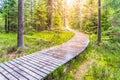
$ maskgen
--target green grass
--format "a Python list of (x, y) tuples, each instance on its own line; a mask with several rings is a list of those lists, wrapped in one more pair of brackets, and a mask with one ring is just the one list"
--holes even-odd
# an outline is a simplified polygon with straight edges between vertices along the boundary
[(0, 57), (0, 62), (2, 62), (10, 60), (14, 58), (29, 54), (33, 53), (34, 52), (38, 51), (42, 49), (44, 49), (58, 45), (63, 43), (67, 41), (73, 37), (74, 33), (73, 33), (69, 31), (64, 31), (57, 33), (58, 32), (43, 31), (42, 32), (38, 32), (30, 34), (26, 34), (25, 37), (25, 44), (26, 48), (23, 50), (19, 49), (18, 50), (16, 46), (17, 44), (17, 34), (11, 33), (0, 33), (0, 55), (1, 59)]
[(106, 35), (106, 31), (105, 34), (103, 31), (102, 40), (102, 41), (100, 45), (98, 47), (96, 40), (97, 40), (97, 36), (94, 34), (90, 35), (90, 41), (91, 39), (89, 46), (88, 45), (87, 49), (74, 59), (72, 60), (68, 63), (64, 65), (59, 68), (49, 76), (48, 75), (47, 80), (76, 80), (75, 78), (75, 74), (78, 70), (81, 65), (85, 62), (89, 62), (89, 60), (93, 60), (93, 62), (87, 69), (89, 70), (84, 74), (82, 75), (81, 79), (84, 80), (120, 80), (120, 37), (116, 35), (112, 34)]
[(89, 68), (88, 72), (84, 74), (83, 78), (81, 79), (86, 80), (120, 80), (120, 38), (116, 36), (107, 36), (103, 35), (103, 39), (101, 44), (99, 45), (101, 46), (96, 46), (94, 43), (95, 39), (94, 41), (93, 36), (92, 39), (93, 39), (91, 43), (89, 44), (92, 45), (88, 48), (92, 47), (90, 51), (88, 52), (90, 53), (87, 53), (88, 58), (92, 58), (90, 59), (94, 60), (94, 62)]

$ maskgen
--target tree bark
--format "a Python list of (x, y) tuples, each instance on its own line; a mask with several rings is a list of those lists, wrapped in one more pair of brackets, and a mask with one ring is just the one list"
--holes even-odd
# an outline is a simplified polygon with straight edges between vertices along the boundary
[(24, 0), (18, 0), (18, 47), (19, 47), (23, 48), (24, 46), (24, 9), (23, 11), (24, 7)]
[(53, 0), (48, 0), (48, 25), (50, 30), (52, 30), (53, 24)]
[(98, 0), (98, 45), (101, 41), (101, 0)]
[(32, 26), (33, 22), (33, 0), (31, 0), (31, 25), (33, 28), (33, 24)]
[(66, 6), (67, 8), (66, 4), (66, 0), (64, 0), (64, 28), (66, 28), (67, 27), (66, 22), (66, 13), (67, 15), (66, 10)]
[(6, 15), (5, 17), (5, 32), (8, 32), (8, 25), (7, 20), (8, 20)]

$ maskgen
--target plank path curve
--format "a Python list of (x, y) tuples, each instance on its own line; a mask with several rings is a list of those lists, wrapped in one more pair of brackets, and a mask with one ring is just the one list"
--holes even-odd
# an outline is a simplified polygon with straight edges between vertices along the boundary
[(11, 60), (12, 61), (5, 62), (0, 64), (0, 80), (41, 80), (43, 79), (52, 72), (56, 69), (62, 65), (66, 63), (77, 56), (83, 51), (85, 50), (88, 45), (89, 41), (89, 39), (88, 35), (85, 34), (72, 29), (67, 28), (71, 31), (75, 33), (74, 37), (70, 40), (67, 42), (62, 44), (55, 47), (50, 48), (45, 50), (39, 51), (32, 54), (15, 59)]

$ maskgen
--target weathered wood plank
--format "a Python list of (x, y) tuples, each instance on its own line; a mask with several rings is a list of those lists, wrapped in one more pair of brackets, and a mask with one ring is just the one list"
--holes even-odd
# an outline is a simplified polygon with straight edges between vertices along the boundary
[(8, 66), (4, 64), (1, 64), (0, 66), (6, 69), (6, 71), (7, 71), (12, 75), (18, 79), (21, 80), (28, 80), (28, 79), (24, 77), (26, 76), (23, 76), (18, 73), (14, 70)]
[[(42, 56), (40, 57), (45, 57), (45, 59), (49, 59), (57, 65), (58, 63), (58, 65), (62, 63), (63, 65), (64, 61), (62, 60), (58, 60), (60, 59), (55, 58), (52, 56), (47, 55), (44, 53), (39, 53), (38, 55)], [(50, 54), (50, 53), (49, 52), (49, 54)]]
[(0, 72), (9, 79), (15, 80), (19, 80), (18, 79), (14, 77), (11, 73), (7, 72), (4, 68), (3, 70), (3, 67), (0, 66)]
[(50, 69), (50, 71), (55, 69), (56, 68), (52, 66), (39, 61), (37, 61), (28, 57), (27, 57), (23, 59), (28, 59), (34, 62), (38, 65), (42, 65), (42, 67), (46, 67)]
[[(16, 62), (11, 61), (8, 63), (10, 63), (21, 70), (29, 74), (33, 77), (37, 79), (39, 79), (44, 78), (35, 72), (27, 68), (22, 66), (22, 65), (17, 64)], [(24, 64), (23, 63), (23, 65), (24, 65)]]
[(27, 69), (41, 76), (42, 77), (44, 77), (48, 75), (44, 73), (28, 65), (21, 62), (17, 60), (12, 61), (16, 63), (21, 66), (22, 66)]
[[(58, 67), (59, 65), (59, 63), (57, 63), (54, 61), (52, 60), (54, 59), (46, 58), (45, 56), (39, 55), (34, 56), (36, 57), (31, 56), (33, 57), (28, 57), (26, 58), (31, 58), (37, 61), (43, 62), (43, 63), (52, 65), (54, 67)], [(44, 57), (44, 58), (43, 59), (43, 57)]]
[[(53, 59), (58, 62), (64, 62), (64, 60), (56, 58), (52, 57), (54, 56), (48, 56), (51, 54), (49, 53), (48, 52), (49, 55), (45, 55), (47, 54), (46, 52), (51, 50), (53, 49), (48, 49), (47, 51), (40, 51), (35, 54), (35, 55), (39, 55), (39, 54)], [(52, 48), (54, 49), (56, 48)]]
[[(33, 60), (40, 62), (38, 63), (42, 63), (50, 66), (53, 68), (55, 68), (59, 66), (52, 64), (54, 63), (51, 63), (46, 60), (41, 59), (41, 58), (36, 57), (32, 59), (35, 59)], [(30, 59), (33, 57), (28, 57)]]
[(1, 73), (3, 72), (0, 72), (0, 80), (10, 80)]
[[(20, 69), (12, 64), (8, 62), (5, 62), (6, 66), (7, 65), (17, 72), (23, 76), (28, 78), (30, 80), (38, 80), (38, 79), (34, 77), (27, 72), (26, 72), (21, 69)], [(9, 78), (9, 79), (13, 80), (10, 78)]]
[(60, 60), (65, 61), (65, 57), (64, 57), (61, 55), (52, 54), (56, 52), (47, 52), (45, 53), (44, 54), (44, 55), (49, 56), (53, 58), (59, 59)]
[[(54, 64), (58, 65), (62, 63), (64, 63), (64, 61), (62, 61), (53, 57), (53, 56), (46, 55), (45, 53), (36, 53), (34, 56), (35, 57), (45, 57), (41, 59), (50, 59), (50, 61), (54, 62)], [(32, 57), (33, 57), (33, 56), (32, 56)]]
[(19, 58), (20, 59), (16, 59), (16, 60), (21, 61), (21, 62), (30, 66), (38, 70), (39, 71), (40, 71), (46, 74), (49, 74), (50, 72), (46, 70), (34, 65), (27, 61), (23, 60)]
[(22, 59), (29, 62), (30, 63), (36, 66), (46, 70), (50, 72), (53, 70), (52, 68), (47, 65), (41, 64), (40, 63), (35, 61), (28, 58), (20, 58)]

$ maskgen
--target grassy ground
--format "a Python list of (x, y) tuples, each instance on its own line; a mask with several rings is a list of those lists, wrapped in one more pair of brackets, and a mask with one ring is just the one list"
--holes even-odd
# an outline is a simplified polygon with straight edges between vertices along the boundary
[[(116, 34), (113, 33), (117, 31), (115, 31), (111, 30), (114, 32), (111, 32), (110, 29), (107, 33), (105, 32), (103, 33), (102, 38), (102, 43), (98, 46), (96, 41), (97, 37), (95, 34), (90, 35), (90, 40), (91, 40), (89, 45), (86, 50), (74, 59), (65, 65), (62, 66), (54, 72), (49, 76), (48, 76), (47, 80), (77, 80), (77, 79), (80, 80), (120, 80), (120, 35)], [(83, 74), (79, 76), (78, 75), (76, 79), (76, 74), (77, 73), (79, 73), (79, 69), (84, 63), (88, 63), (92, 61), (92, 62), (93, 63), (88, 66), (86, 66), (86, 70), (87, 70), (85, 73), (83, 69)], [(110, 33), (112, 34), (109, 34)], [(109, 35), (106, 35), (107, 34)]]
[(47, 48), (61, 44), (69, 40), (74, 34), (71, 32), (67, 31), (63, 31), (58, 33), (59, 32), (54, 32), (44, 31), (42, 32), (38, 32), (27, 35), (26, 33), (25, 38), (25, 44), (26, 48), (24, 50), (18, 49), (16, 48), (17, 40), (17, 35), (13, 33), (0, 33), (0, 62), (2, 62), (10, 60), (14, 58), (29, 54), (33, 53), (34, 52), (39, 51), (39, 50)]
[[(95, 36), (90, 37), (92, 38), (92, 41), (90, 45), (92, 45), (89, 48), (91, 47), (91, 49), (87, 54), (88, 57), (86, 58), (90, 58), (95, 62), (90, 66), (88, 68), (88, 72), (84, 74), (83, 78), (81, 79), (84, 80), (120, 80), (120, 34), (119, 36), (117, 32), (117, 35), (113, 33), (115, 32), (113, 30), (112, 34), (106, 35), (103, 34), (102, 43), (101, 42), (100, 46), (98, 46), (94, 45), (94, 41), (95, 41), (93, 38), (93, 37), (97, 37)], [(116, 33), (118, 30), (120, 31), (118, 28), (116, 32), (115, 30)]]

